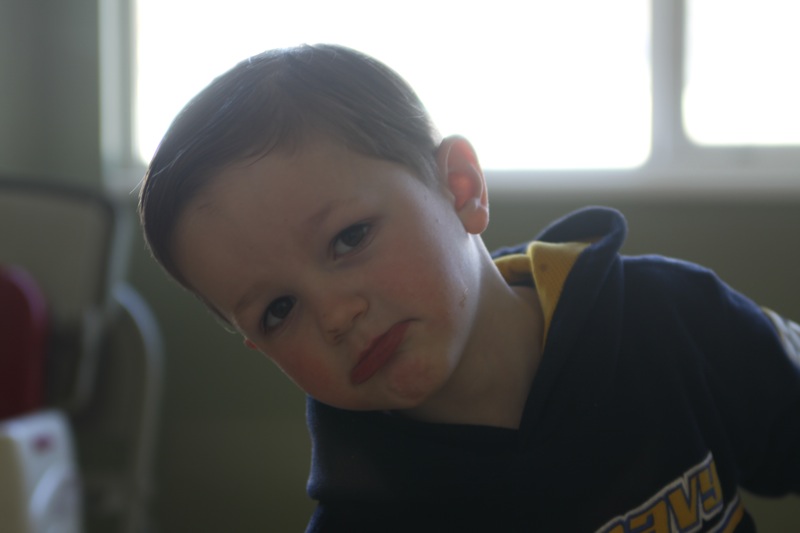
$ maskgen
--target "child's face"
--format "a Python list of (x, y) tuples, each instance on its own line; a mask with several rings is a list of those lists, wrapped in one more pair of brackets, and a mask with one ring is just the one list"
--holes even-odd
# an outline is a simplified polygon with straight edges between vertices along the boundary
[(331, 142), (315, 142), (291, 156), (280, 152), (225, 168), (183, 212), (175, 232), (175, 256), (179, 268), (193, 288), (219, 310), (246, 338), (248, 344), (262, 351), (305, 391), (324, 403), (347, 409), (399, 409), (417, 407), (445, 384), (471, 341), (476, 326), (478, 273), (474, 236), (467, 231), (469, 214), (454, 209), (453, 195), (445, 184), (437, 190), (423, 183), (400, 164), (363, 157)]

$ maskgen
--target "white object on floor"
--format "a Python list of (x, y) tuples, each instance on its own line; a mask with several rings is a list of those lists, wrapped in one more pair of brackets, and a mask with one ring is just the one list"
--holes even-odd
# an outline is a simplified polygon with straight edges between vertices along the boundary
[(50, 410), (6, 420), (0, 422), (0, 531), (4, 533), (80, 533), (82, 529), (82, 502), (78, 471), (75, 461), (70, 430), (65, 417), (58, 411)]

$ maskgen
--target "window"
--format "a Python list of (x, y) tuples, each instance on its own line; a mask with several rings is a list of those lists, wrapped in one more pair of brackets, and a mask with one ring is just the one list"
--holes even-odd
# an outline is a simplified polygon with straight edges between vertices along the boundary
[(130, 106), (129, 160), (140, 170), (177, 111), (211, 79), (245, 57), (272, 47), (308, 42), (336, 42), (365, 51), (393, 67), (415, 87), (443, 134), (462, 133), (475, 144), (485, 168), (500, 182), (517, 186), (535, 179), (537, 184), (594, 183), (594, 187), (719, 188), (800, 188), (800, 98), (800, 76), (792, 66), (800, 41), (794, 30), (800, 10), (792, 0), (564, 0), (496, 0), (488, 2), (408, 0), (399, 5), (360, 0), (289, 2), (229, 0), (223, 4), (199, 3), (189, 0), (117, 0), (136, 22), (135, 47), (128, 51), (135, 77)]
[(306, 42), (333, 42), (357, 48), (381, 60), (400, 73), (415, 88), (443, 134), (460, 133), (470, 138), (488, 168), (583, 168), (640, 166), (648, 157), (650, 141), (649, 9), (642, 0), (593, 0), (465, 2), (461, 0), (407, 0), (392, 7), (370, 0), (321, 0), (302, 2), (225, 1), (223, 11), (218, 5), (187, 0), (138, 0), (138, 140), (141, 157), (148, 159), (172, 117), (188, 99), (212, 79), (238, 61), (266, 49)]
[(800, 34), (797, 27), (800, 20), (800, 4), (786, 0), (689, 0), (687, 6), (687, 59), (683, 114), (688, 136), (699, 144), (722, 145), (800, 145), (800, 72), (796, 66), (800, 49)]

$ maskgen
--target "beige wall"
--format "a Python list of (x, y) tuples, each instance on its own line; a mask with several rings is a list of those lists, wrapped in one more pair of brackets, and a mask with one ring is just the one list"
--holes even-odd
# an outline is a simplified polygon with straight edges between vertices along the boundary
[[(236, 337), (223, 331), (194, 300), (167, 280), (142, 250), (141, 241), (136, 241), (130, 279), (152, 305), (164, 330), (167, 353), (167, 378), (158, 455), (156, 515), (164, 532), (301, 531), (311, 507), (304, 494), (309, 448), (303, 421), (303, 397), (267, 361), (243, 347)], [(800, 197), (722, 199), (723, 194), (692, 198), (675, 195), (660, 198), (594, 193), (555, 196), (534, 190), (529, 195), (492, 195), (492, 225), (485, 238), (490, 247), (526, 240), (551, 219), (581, 205), (598, 203), (618, 207), (627, 214), (631, 227), (626, 253), (658, 252), (703, 263), (761, 303), (800, 319), (800, 248)], [(97, 17), (97, 4), (88, 1), (0, 0), (0, 174), (60, 176), (72, 182), (100, 185)], [(800, 499), (755, 504), (766, 533), (800, 530)]]

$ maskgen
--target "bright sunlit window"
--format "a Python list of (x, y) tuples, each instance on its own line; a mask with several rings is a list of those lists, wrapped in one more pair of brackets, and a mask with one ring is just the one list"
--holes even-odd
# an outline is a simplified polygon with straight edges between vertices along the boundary
[(790, 0), (687, 0), (687, 55), (684, 100), (684, 121), (689, 137), (698, 143), (716, 145), (777, 145), (800, 144), (800, 69), (797, 65), (800, 52), (800, 3)]
[(409, 0), (399, 3), (353, 0), (289, 2), (267, 2), (260, 0), (228, 0), (222, 4), (189, 0), (137, 0), (137, 71), (135, 127), (139, 158), (149, 160), (172, 118), (189, 99), (216, 76), (246, 57), (270, 48), (301, 43), (333, 42), (359, 49), (388, 64), (410, 82), (428, 108), (442, 134), (461, 133), (474, 143), (485, 168), (572, 169), (637, 167), (647, 160), (651, 149), (652, 111), (650, 52), (650, 3), (642, 0), (566, 0), (467, 2), (460, 0)]
[(110, 0), (107, 5), (123, 5), (106, 31), (107, 39), (125, 50), (126, 6), (135, 21), (134, 49), (115, 55), (114, 46), (104, 46), (109, 85), (104, 139), (120, 153), (121, 167), (138, 177), (176, 113), (211, 80), (245, 58), (270, 48), (317, 42), (337, 43), (364, 51), (394, 68), (416, 89), (443, 135), (459, 133), (471, 139), (485, 168), (500, 182), (517, 187), (533, 182), (562, 188), (581, 186), (723, 191), (800, 190), (800, 70), (795, 65), (800, 47), (800, 3), (793, 0), (411, 0), (390, 4), (368, 0), (307, 0), (302, 2), (159, 0)]

